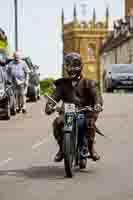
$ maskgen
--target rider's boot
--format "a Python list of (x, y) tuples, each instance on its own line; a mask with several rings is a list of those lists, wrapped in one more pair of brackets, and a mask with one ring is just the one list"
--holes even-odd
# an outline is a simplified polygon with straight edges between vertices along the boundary
[(90, 155), (90, 156), (94, 162), (95, 161), (100, 160), (100, 157), (96, 151), (94, 147), (94, 141), (89, 141), (88, 147)]
[(55, 162), (61, 162), (63, 159), (64, 158), (63, 153), (63, 132), (62, 127), (63, 129), (63, 124), (61, 120), (60, 121), (61, 117), (60, 116), (56, 118), (53, 123), (53, 134), (58, 144), (59, 148), (59, 150), (56, 155), (54, 159)]
[[(80, 156), (79, 165), (80, 169), (85, 169), (87, 164), (88, 152), (88, 146), (87, 139), (88, 138), (84, 137), (83, 142), (83, 144), (81, 141), (80, 146), (81, 144), (80, 149)], [(80, 138), (81, 140), (82, 141), (82, 138)]]
[(54, 159), (55, 162), (61, 162), (63, 160), (64, 156), (63, 155), (63, 151), (62, 144), (59, 144), (59, 150), (56, 155)]
[(83, 143), (81, 147), (80, 148), (80, 159), (86, 159), (88, 156), (88, 144), (87, 139), (88, 138), (84, 137)]
[(96, 135), (95, 124), (96, 120), (95, 116), (92, 116), (89, 120), (89, 125), (88, 123), (89, 127), (88, 127), (89, 129), (88, 134), (89, 132), (88, 137), (88, 148), (90, 155), (90, 156), (94, 162), (95, 161), (100, 160), (100, 157), (96, 151), (94, 147), (94, 146), (96, 142)]

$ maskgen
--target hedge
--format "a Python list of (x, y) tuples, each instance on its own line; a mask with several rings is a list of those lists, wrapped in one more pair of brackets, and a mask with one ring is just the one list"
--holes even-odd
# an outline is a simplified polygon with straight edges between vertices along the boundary
[(44, 95), (46, 93), (50, 95), (53, 93), (53, 85), (54, 79), (52, 78), (47, 78), (45, 79), (41, 81), (40, 80), (41, 94)]

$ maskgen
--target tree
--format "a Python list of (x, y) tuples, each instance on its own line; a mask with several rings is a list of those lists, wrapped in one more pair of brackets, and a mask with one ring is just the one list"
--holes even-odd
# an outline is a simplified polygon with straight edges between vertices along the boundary
[(41, 92), (43, 96), (46, 92), (47, 93), (50, 95), (52, 94), (54, 89), (53, 86), (54, 79), (52, 78), (47, 78), (41, 81), (40, 82)]

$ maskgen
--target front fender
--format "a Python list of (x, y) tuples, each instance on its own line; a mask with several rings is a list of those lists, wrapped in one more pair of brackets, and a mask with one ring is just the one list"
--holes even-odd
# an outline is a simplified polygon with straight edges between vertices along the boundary
[(72, 113), (65, 113), (64, 120), (64, 132), (72, 132), (74, 127), (74, 114)]

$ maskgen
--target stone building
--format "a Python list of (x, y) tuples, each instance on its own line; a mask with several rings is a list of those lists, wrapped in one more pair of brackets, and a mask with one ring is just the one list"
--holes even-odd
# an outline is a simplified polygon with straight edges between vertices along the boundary
[(131, 63), (133, 62), (133, 22), (133, 0), (125, 0), (124, 5), (125, 3), (125, 16), (123, 19), (119, 19), (114, 22), (114, 25), (113, 30), (108, 38), (104, 43), (101, 49), (101, 61), (103, 66), (106, 67), (110, 64), (118, 64), (122, 63), (126, 64)]
[(125, 0), (125, 16), (129, 16), (133, 15), (133, 0)]
[[(63, 56), (68, 53), (74, 51), (80, 53), (81, 57), (82, 57), (84, 66), (83, 69), (83, 77), (89, 79), (95, 80), (99, 82), (100, 82), (102, 75), (102, 70), (100, 60), (100, 50), (104, 39), (108, 37), (109, 31), (108, 27), (109, 23), (109, 12), (108, 8), (106, 9), (105, 20), (101, 22), (102, 21), (98, 22), (96, 20), (96, 13), (94, 8), (92, 18), (90, 21), (84, 21), (80, 22), (77, 15), (76, 6), (74, 6), (73, 15), (73, 21), (69, 23), (65, 24), (64, 19), (64, 12), (62, 9), (62, 30), (63, 50)], [(65, 66), (63, 64), (63, 76), (66, 77), (68, 76), (65, 70)]]
[(133, 16), (129, 16), (122, 19), (118, 20), (114, 22), (114, 29), (113, 31), (103, 45), (101, 49), (101, 62), (105, 70), (110, 64), (129, 64), (133, 63)]

